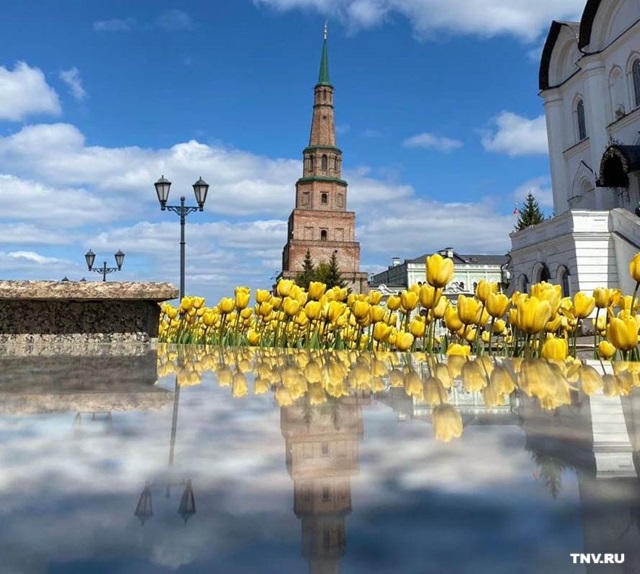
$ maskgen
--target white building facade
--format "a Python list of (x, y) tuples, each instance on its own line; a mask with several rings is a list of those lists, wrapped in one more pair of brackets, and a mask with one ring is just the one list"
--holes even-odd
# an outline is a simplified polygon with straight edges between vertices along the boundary
[(511, 269), (514, 289), (525, 291), (529, 285), (543, 280), (562, 285), (565, 296), (580, 290), (588, 291), (598, 286), (618, 287), (630, 293), (634, 286), (628, 274), (628, 263), (640, 249), (640, 225), (634, 211), (640, 200), (640, 4), (637, 0), (588, 0), (580, 22), (553, 22), (544, 47), (539, 72), (539, 85), (545, 109), (555, 217), (537, 225), (512, 234)]
[[(508, 282), (508, 273), (506, 269), (510, 258), (506, 255), (461, 255), (449, 247), (437, 252), (443, 257), (450, 258), (454, 263), (454, 277), (450, 284), (445, 288), (444, 294), (452, 299), (457, 299), (458, 294), (472, 295), (478, 282), (482, 280), (503, 284)], [(394, 258), (392, 265), (387, 270), (372, 276), (369, 282), (370, 288), (380, 291), (385, 295), (396, 294), (414, 284), (420, 284), (426, 281), (426, 258), (430, 253), (419, 257), (401, 262), (399, 258)]]

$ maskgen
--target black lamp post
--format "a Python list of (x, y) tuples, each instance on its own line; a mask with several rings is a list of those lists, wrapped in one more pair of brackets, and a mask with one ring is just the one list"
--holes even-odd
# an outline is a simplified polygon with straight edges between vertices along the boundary
[(85, 254), (85, 257), (89, 272), (90, 271), (94, 271), (103, 274), (103, 281), (106, 281), (106, 275), (113, 272), (121, 270), (123, 263), (125, 255), (120, 249), (115, 255), (115, 258), (117, 267), (113, 268), (107, 267), (106, 261), (103, 262), (103, 266), (100, 268), (94, 268), (94, 264), (96, 255), (90, 250)]
[(180, 206), (168, 206), (167, 202), (170, 190), (171, 182), (162, 176), (154, 185), (162, 211), (167, 210), (174, 212), (179, 215), (181, 228), (180, 245), (180, 301), (185, 295), (185, 229), (186, 217), (189, 213), (197, 211), (203, 211), (208, 191), (209, 185), (201, 178), (193, 184), (193, 187), (198, 207), (190, 206), (185, 206), (185, 196), (180, 197)]

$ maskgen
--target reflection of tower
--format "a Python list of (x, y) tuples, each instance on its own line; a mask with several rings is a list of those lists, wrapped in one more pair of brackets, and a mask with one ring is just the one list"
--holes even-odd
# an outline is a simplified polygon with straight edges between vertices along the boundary
[(302, 537), (303, 555), (309, 561), (309, 574), (337, 574), (340, 570), (340, 560), (346, 548), (345, 516), (351, 512), (351, 476), (358, 472), (359, 441), (363, 434), (363, 428), (361, 400), (356, 397), (346, 397), (341, 399), (331, 399), (322, 405), (312, 406), (303, 400), (291, 406), (281, 408), (281, 430), (286, 442), (286, 457), (287, 469), (294, 482), (294, 513), (302, 520)]

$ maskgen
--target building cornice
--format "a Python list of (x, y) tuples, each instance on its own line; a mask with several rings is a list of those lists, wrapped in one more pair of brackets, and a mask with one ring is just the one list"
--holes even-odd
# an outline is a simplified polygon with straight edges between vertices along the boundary
[(332, 182), (346, 187), (348, 185), (346, 181), (338, 178), (322, 176), (310, 176), (306, 177), (298, 178), (297, 183), (307, 183), (315, 181), (326, 182)]

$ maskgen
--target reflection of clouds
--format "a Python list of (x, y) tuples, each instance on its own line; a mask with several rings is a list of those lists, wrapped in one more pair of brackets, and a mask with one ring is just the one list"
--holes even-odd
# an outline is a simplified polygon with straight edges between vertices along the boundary
[[(114, 413), (112, 435), (91, 432), (75, 439), (72, 413), (0, 418), (0, 519), (6, 527), (0, 537), (0, 572), (45, 573), (50, 564), (92, 560), (147, 561), (170, 570), (197, 563), (231, 572), (305, 571), (300, 545), (300, 524), (293, 512), (293, 482), (287, 472), (279, 409), (273, 393), (234, 399), (230, 387), (219, 387), (214, 372), (202, 370), (202, 384), (181, 389), (173, 477), (193, 479), (197, 513), (185, 527), (177, 511), (183, 487), (175, 487), (167, 501), (162, 487), (153, 488), (153, 517), (142, 528), (132, 513), (146, 480), (166, 481), (172, 410)], [(426, 545), (433, 550), (433, 571), (473, 572), (469, 558), (458, 557), (459, 571), (446, 566), (451, 558), (437, 549), (436, 539), (449, 548), (453, 539), (464, 541), (489, 563), (474, 572), (497, 571), (500, 564), (515, 572), (519, 563), (500, 541), (500, 550), (488, 550), (478, 542), (478, 529), (483, 530), (494, 545), (500, 537), (516, 545), (530, 539), (533, 550), (548, 545), (548, 532), (558, 523), (554, 509), (576, 504), (575, 482), (564, 483), (561, 500), (552, 504), (543, 486), (532, 475), (536, 465), (524, 448), (525, 434), (515, 421), (497, 427), (495, 418), (483, 426), (469, 425), (460, 439), (446, 444), (436, 441), (425, 419), (417, 418), (400, 423), (391, 409), (371, 393), (363, 405), (365, 435), (360, 443), (359, 474), (353, 478), (353, 511), (348, 520), (348, 548), (346, 558), (353, 573), (418, 570)], [(379, 551), (396, 560), (385, 569), (366, 560), (362, 548), (375, 540)], [(559, 535), (558, 547), (565, 551), (577, 528), (574, 521)], [(499, 518), (498, 526), (479, 522), (483, 512)], [(159, 380), (159, 387), (172, 391), (174, 376)], [(144, 564), (134, 571), (143, 574), (154, 569)], [(253, 389), (253, 373), (247, 372), (249, 388)], [(267, 564), (263, 558), (265, 551), (273, 560)], [(370, 362), (371, 368), (380, 369), (380, 363)], [(410, 537), (402, 526), (411, 525)], [(339, 370), (348, 382), (350, 373)], [(415, 547), (417, 537), (426, 543)]]

